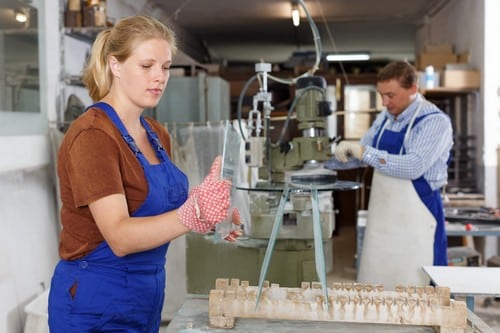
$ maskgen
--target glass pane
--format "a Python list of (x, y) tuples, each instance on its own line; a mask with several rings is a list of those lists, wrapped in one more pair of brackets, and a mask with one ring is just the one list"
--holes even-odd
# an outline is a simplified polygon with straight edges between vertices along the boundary
[(5, 111), (28, 112), (40, 112), (39, 74), (38, 29), (38, 13), (36, 9), (22, 1), (12, 0), (0, 0), (0, 110)]
[(241, 134), (234, 129), (229, 121), (226, 122), (224, 136), (224, 140), (222, 157), (221, 178), (227, 179), (232, 181), (237, 171), (240, 159), (241, 139)]

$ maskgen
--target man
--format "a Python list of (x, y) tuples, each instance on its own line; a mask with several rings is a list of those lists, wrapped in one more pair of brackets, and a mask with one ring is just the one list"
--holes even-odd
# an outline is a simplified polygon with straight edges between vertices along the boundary
[(447, 169), (450, 152), (453, 143), (451, 122), (448, 116), (431, 103), (425, 100), (418, 90), (418, 74), (413, 66), (403, 60), (390, 63), (381, 70), (377, 76), (377, 88), (385, 108), (378, 116), (368, 131), (359, 142), (341, 141), (334, 151), (335, 158), (326, 163), (326, 167), (333, 169), (347, 169), (367, 165), (374, 168), (368, 211), (368, 216), (358, 274), (358, 282), (380, 284), (391, 291), (397, 284), (426, 286), (430, 281), (421, 268), (425, 265), (447, 265), (447, 241), (444, 226), (444, 215), (440, 189), (447, 181)]

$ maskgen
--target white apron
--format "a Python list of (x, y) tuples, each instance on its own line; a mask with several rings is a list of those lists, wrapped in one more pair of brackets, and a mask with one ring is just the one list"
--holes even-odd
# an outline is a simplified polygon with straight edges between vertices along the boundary
[[(396, 285), (413, 286), (424, 286), (429, 285), (430, 280), (421, 267), (427, 265), (433, 265), (434, 250), (433, 250), (436, 221), (433, 215), (421, 200), (411, 180), (392, 177), (383, 174), (375, 170), (373, 174), (367, 220), (363, 243), (357, 280), (361, 283), (382, 284), (385, 290), (394, 290)], [(407, 138), (414, 120), (421, 109), (422, 102), (408, 128), (405, 138)], [(379, 139), (383, 134), (383, 129), (379, 136)]]

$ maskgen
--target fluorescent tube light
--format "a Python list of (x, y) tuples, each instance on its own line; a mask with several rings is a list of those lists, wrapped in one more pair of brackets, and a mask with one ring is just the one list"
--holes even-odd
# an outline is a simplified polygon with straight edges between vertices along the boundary
[(346, 61), (365, 61), (370, 59), (370, 55), (366, 53), (355, 53), (351, 54), (330, 54), (326, 56), (326, 60), (331, 62)]

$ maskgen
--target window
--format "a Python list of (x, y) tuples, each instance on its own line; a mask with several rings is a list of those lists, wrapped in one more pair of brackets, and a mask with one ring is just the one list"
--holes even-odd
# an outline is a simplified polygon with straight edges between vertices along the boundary
[(38, 12), (36, 8), (26, 4), (26, 1), (10, 0), (0, 0), (0, 111), (25, 112), (40, 112), (40, 90), (39, 67), (39, 59)]

